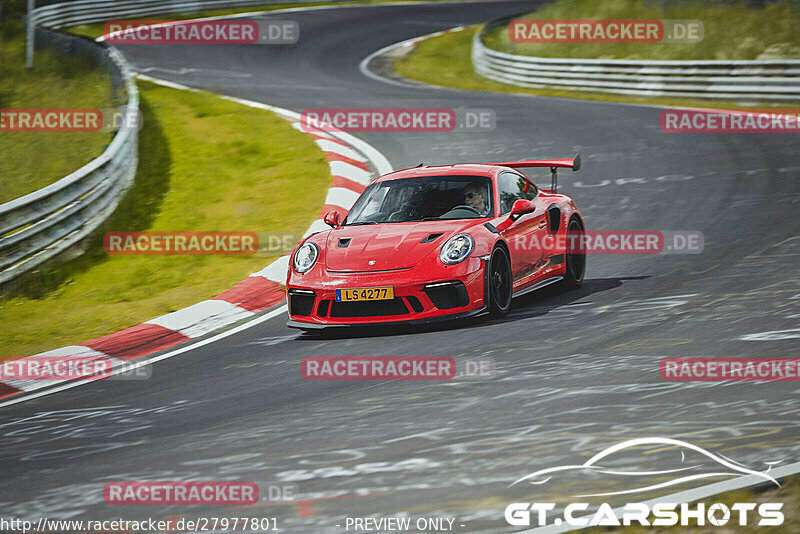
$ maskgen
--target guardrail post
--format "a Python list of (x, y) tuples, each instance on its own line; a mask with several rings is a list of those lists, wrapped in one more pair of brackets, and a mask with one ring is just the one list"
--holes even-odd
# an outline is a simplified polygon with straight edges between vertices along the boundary
[(27, 31), (26, 54), (26, 68), (29, 69), (33, 68), (34, 62), (34, 7), (35, 0), (27, 0), (27, 17), (26, 21)]

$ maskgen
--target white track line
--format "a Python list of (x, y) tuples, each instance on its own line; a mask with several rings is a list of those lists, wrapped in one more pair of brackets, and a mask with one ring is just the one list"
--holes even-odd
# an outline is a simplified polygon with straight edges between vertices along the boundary
[[(181, 348), (153, 357), (144, 357), (130, 362), (121, 368), (109, 374), (113, 375), (130, 371), (134, 369), (176, 356), (183, 353), (212, 343), (250, 328), (287, 312), (289, 308), (285, 304), (280, 307), (237, 327)], [(24, 394), (17, 398), (12, 397), (9, 401), (0, 402), (0, 408), (51, 394), (96, 381), (77, 381), (75, 382), (67, 382), (61, 386), (41, 392), (28, 395)]]
[[(380, 82), (407, 88), (418, 89), (443, 88), (441, 87), (414, 80), (405, 82), (384, 77), (372, 71), (368, 68), (369, 63), (376, 57), (380, 56), (392, 50), (403, 47), (413, 47), (418, 41), (448, 33), (463, 30), (467, 26), (458, 26), (450, 29), (439, 31), (412, 38), (386, 46), (370, 54), (361, 60), (359, 64), (359, 69), (362, 74), (367, 77)], [(443, 87), (447, 90), (452, 88)]]

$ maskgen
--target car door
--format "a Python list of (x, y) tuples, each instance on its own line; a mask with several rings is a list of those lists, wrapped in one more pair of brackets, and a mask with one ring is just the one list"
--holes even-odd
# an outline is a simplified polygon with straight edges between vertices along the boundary
[[(522, 289), (537, 279), (536, 275), (542, 263), (543, 252), (541, 247), (542, 239), (546, 234), (546, 211), (537, 206), (536, 211), (523, 215), (507, 227), (501, 232), (510, 248), (512, 273), (514, 280), (514, 290)], [(498, 186), (500, 215), (507, 215), (511, 210), (513, 203), (519, 199), (535, 200), (538, 194), (536, 187), (522, 175), (506, 171), (501, 173), (498, 178)]]

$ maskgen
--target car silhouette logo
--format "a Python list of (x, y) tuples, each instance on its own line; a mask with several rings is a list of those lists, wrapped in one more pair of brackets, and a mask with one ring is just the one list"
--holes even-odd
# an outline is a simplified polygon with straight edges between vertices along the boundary
[(370, 260), (368, 263), (368, 265), (372, 266), (373, 265), (377, 262), (374, 260)]

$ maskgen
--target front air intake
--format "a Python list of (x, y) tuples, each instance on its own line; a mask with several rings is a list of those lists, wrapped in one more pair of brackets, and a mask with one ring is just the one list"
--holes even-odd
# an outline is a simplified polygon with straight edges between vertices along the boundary
[(449, 309), (466, 306), (469, 302), (468, 293), (464, 284), (460, 281), (450, 281), (425, 285), (423, 290), (437, 309)]
[(288, 301), (289, 315), (294, 316), (308, 316), (312, 313), (315, 298), (315, 294), (312, 290), (290, 289), (288, 296)]
[(382, 316), (405, 315), (409, 312), (402, 298), (397, 297), (392, 300), (383, 300), (375, 301), (341, 302), (333, 301), (331, 304), (330, 317), (345, 317), (349, 318)]

